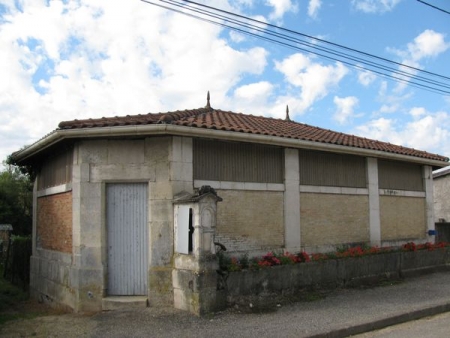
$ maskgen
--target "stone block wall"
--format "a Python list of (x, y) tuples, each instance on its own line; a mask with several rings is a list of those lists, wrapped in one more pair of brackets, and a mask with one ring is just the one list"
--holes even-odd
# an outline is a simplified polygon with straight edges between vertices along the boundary
[(224, 200), (217, 205), (217, 219), (216, 240), (226, 246), (227, 250), (231, 252), (248, 251), (261, 251), (284, 248), (284, 237), (283, 192), (273, 191), (228, 190), (218, 190), (217, 193)]
[(300, 196), (301, 232), (302, 246), (308, 251), (316, 251), (315, 248), (320, 247), (337, 245), (347, 243), (367, 242), (370, 240), (369, 235), (369, 200), (367, 195), (346, 195), (332, 194), (302, 193)]
[(37, 199), (37, 247), (48, 250), (52, 250), (67, 253), (72, 253), (72, 192), (66, 192), (64, 193), (41, 197)]
[(173, 263), (173, 196), (182, 191), (193, 192), (192, 169), (192, 138), (162, 136), (137, 139), (116, 139), (82, 140), (74, 145), (73, 159), (72, 182), (64, 186), (53, 187), (52, 192), (40, 191), (36, 193), (36, 225), (34, 230), (37, 234), (38, 244), (32, 258), (31, 290), (36, 297), (48, 299), (55, 304), (64, 304), (78, 312), (93, 312), (102, 310), (102, 298), (107, 296), (108, 266), (106, 203), (106, 185), (110, 183), (129, 183), (140, 182), (148, 184), (148, 221), (149, 235), (148, 258), (148, 295), (150, 305), (171, 305), (173, 301), (172, 273)]
[(439, 222), (440, 219), (442, 219), (446, 222), (450, 222), (450, 174), (446, 174), (448, 175), (438, 177), (433, 179), (434, 209), (434, 222)]
[(380, 196), (380, 210), (381, 232), (381, 237), (383, 241), (398, 241), (426, 239), (427, 224), (425, 198), (415, 197), (393, 196)]
[(264, 308), (264, 304), (273, 304), (280, 295), (286, 299), (286, 295), (297, 294), (309, 289), (318, 287), (330, 289), (337, 287), (371, 284), (388, 279), (398, 279), (404, 277), (414, 276), (437, 271), (448, 271), (448, 265), (450, 258), (448, 248), (431, 251), (423, 250), (415, 252), (395, 252), (354, 258), (334, 259), (290, 265), (275, 266), (258, 270), (246, 270), (230, 273), (227, 279), (227, 297), (229, 305), (249, 301)]
[(75, 294), (72, 288), (73, 286), (70, 280), (72, 256), (70, 254), (54, 251), (41, 249), (37, 249), (37, 254), (31, 257), (30, 264), (30, 295), (41, 302), (47, 303), (55, 307), (66, 309), (73, 309), (75, 306)]

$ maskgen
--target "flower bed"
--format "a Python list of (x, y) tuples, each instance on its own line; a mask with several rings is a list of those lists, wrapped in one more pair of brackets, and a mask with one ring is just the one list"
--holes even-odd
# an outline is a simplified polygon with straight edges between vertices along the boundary
[(450, 261), (450, 245), (446, 243), (429, 243), (421, 244), (407, 243), (401, 247), (393, 248), (361, 247), (343, 248), (335, 252), (324, 254), (308, 254), (304, 252), (295, 254), (270, 252), (263, 256), (249, 259), (247, 256), (233, 257), (222, 256), (220, 260), (221, 268), (227, 270), (225, 279), (228, 304), (238, 302), (248, 296), (255, 297), (263, 303), (272, 299), (277, 295), (284, 296), (298, 294), (304, 290), (315, 289), (332, 289), (337, 287), (379, 283), (380, 281), (397, 279), (415, 275), (448, 269)]
[(360, 257), (380, 254), (384, 253), (403, 252), (414, 252), (423, 250), (432, 251), (439, 249), (444, 249), (450, 247), (450, 243), (443, 242), (435, 243), (428, 242), (423, 244), (416, 244), (413, 242), (409, 242), (400, 247), (385, 247), (381, 248), (376, 246), (365, 246), (343, 247), (335, 252), (325, 253), (317, 253), (309, 254), (305, 252), (301, 252), (294, 254), (287, 252), (278, 253), (271, 251), (261, 257), (256, 257), (250, 258), (245, 254), (239, 257), (228, 256), (222, 252), (219, 256), (219, 263), (221, 270), (230, 271), (253, 270), (274, 266), (285, 265), (290, 265), (302, 263), (352, 257)]

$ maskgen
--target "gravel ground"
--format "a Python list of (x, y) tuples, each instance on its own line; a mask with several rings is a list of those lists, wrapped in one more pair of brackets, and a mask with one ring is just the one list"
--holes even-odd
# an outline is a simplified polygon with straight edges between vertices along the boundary
[(366, 328), (373, 322), (424, 309), (435, 308), (450, 309), (450, 272), (443, 272), (409, 279), (401, 283), (366, 289), (341, 289), (330, 293), (323, 297), (311, 297), (310, 301), (302, 301), (289, 304), (275, 305), (262, 311), (255, 306), (248, 304), (219, 313), (201, 318), (170, 308), (147, 308), (143, 310), (115, 311), (99, 313), (94, 315), (64, 314), (56, 315), (52, 314), (37, 318), (7, 322), (0, 332), (0, 337), (179, 337), (269, 337), (305, 337), (321, 335), (364, 324)]

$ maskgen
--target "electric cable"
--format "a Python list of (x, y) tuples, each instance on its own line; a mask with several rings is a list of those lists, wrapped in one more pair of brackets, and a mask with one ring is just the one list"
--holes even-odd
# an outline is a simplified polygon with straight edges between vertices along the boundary
[(426, 2), (421, 0), (416, 0), (419, 2), (426, 5), (431, 7), (435, 9), (443, 12), (447, 14), (450, 14), (450, 12), (438, 7)]
[[(414, 87), (450, 96), (450, 91), (442, 88), (450, 89), (450, 83), (441, 80), (450, 80), (450, 77), (430, 72), (348, 47), (315, 37), (250, 18), (245, 16), (187, 0), (159, 0), (157, 4), (149, 0), (140, 0), (143, 2), (223, 27), (273, 43), (296, 50), (316, 55), (329, 60), (339, 62), (362, 71), (367, 71), (395, 81), (408, 84)], [(344, 52), (324, 46), (323, 44), (332, 46), (347, 51)], [(300, 39), (296, 36), (305, 37), (316, 42), (314, 43)], [(402, 69), (393, 68), (392, 64), (401, 68)], [(443, 79), (438, 81), (430, 77)], [(285, 32), (295, 36), (288, 35), (279, 31)], [(351, 52), (357, 55), (349, 54)]]

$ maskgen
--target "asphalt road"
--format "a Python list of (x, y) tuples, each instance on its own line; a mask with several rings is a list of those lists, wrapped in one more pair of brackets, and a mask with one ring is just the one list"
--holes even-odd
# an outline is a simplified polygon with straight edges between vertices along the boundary
[(270, 308), (258, 309), (257, 304), (243, 304), (238, 308), (232, 308), (224, 312), (200, 318), (185, 312), (167, 308), (150, 307), (142, 310), (114, 311), (100, 313), (93, 315), (65, 314), (25, 319), (8, 322), (0, 330), (0, 337), (60, 337), (64, 338), (79, 337), (109, 338), (120, 337), (206, 337), (210, 338), (243, 337), (345, 337), (403, 322), (409, 321), (406, 327), (408, 337), (450, 337), (447, 333), (445, 319), (436, 321), (440, 323), (435, 327), (432, 322), (428, 328), (423, 328), (423, 322), (409, 329), (409, 325), (416, 323), (410, 321), (450, 311), (450, 271), (447, 271), (404, 280), (404, 281), (366, 289), (338, 289), (322, 298), (320, 293), (300, 302), (279, 305), (275, 304)]
[(429, 338), (446, 338), (450, 337), (450, 311), (442, 314), (424, 318), (424, 319), (417, 320), (396, 325), (383, 329), (354, 336), (354, 338), (382, 338), (386, 337), (393, 338), (410, 338), (414, 337)]

